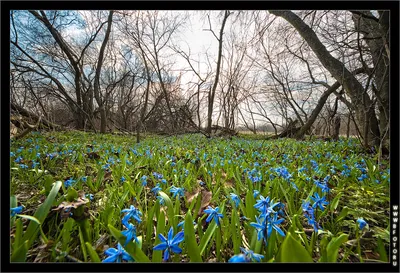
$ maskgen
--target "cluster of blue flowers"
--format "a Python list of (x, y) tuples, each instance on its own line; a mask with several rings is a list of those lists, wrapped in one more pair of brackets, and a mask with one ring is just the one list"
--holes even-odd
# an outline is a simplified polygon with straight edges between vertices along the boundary
[(247, 171), (247, 174), (248, 178), (254, 183), (263, 181), (262, 180), (262, 175), (260, 171), (259, 171), (255, 168), (254, 167), (251, 171)]
[[(126, 229), (121, 232), (126, 238), (124, 245), (125, 247), (129, 242), (133, 241), (137, 242), (137, 233), (136, 235), (137, 230), (135, 225), (128, 221), (132, 219), (138, 223), (141, 223), (141, 219), (142, 213), (131, 204), (130, 208), (121, 210), (121, 213), (126, 213), (122, 219), (122, 223)], [(117, 249), (113, 248), (108, 248), (104, 253), (109, 256), (102, 261), (105, 263), (122, 262), (122, 260), (129, 261), (134, 261), (134, 259), (126, 252), (122, 246), (118, 243)]]
[(256, 218), (256, 223), (253, 222), (249, 224), (256, 228), (258, 232), (257, 239), (259, 240), (263, 239), (266, 245), (267, 243), (267, 239), (271, 236), (273, 229), (282, 236), (285, 236), (285, 234), (279, 226), (284, 220), (283, 218), (278, 219), (278, 211), (275, 211), (274, 208), (279, 207), (282, 211), (284, 206), (280, 206), (280, 202), (275, 203), (268, 197), (265, 198), (261, 195), (259, 195), (259, 198), (254, 206), (260, 213)]
[(251, 250), (240, 247), (240, 251), (241, 249), (242, 253), (232, 256), (228, 261), (230, 263), (238, 263), (255, 262), (261, 262), (261, 261), (264, 257), (263, 255), (255, 253)]

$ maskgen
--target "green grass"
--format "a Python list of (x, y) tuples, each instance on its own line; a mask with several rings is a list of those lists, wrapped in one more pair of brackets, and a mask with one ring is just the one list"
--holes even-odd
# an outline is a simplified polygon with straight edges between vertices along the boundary
[[(152, 248), (160, 243), (159, 232), (166, 236), (171, 226), (175, 234), (185, 228), (185, 240), (178, 246), (183, 249), (181, 254), (171, 253), (170, 262), (204, 261), (227, 262), (232, 256), (240, 252), (239, 247), (245, 247), (265, 256), (262, 262), (309, 261), (327, 261), (348, 262), (373, 260), (384, 261), (388, 246), (390, 166), (386, 160), (377, 165), (375, 155), (365, 154), (355, 139), (336, 142), (312, 141), (297, 141), (290, 139), (267, 140), (250, 135), (241, 135), (230, 140), (221, 138), (208, 139), (200, 135), (183, 135), (170, 137), (153, 135), (147, 136), (138, 145), (134, 136), (109, 134), (101, 135), (72, 131), (71, 132), (33, 133), (21, 140), (11, 142), (11, 196), (16, 196), (18, 204), (25, 206), (22, 214), (33, 216), (50, 192), (53, 198), (50, 211), (40, 219), (41, 232), (26, 244), (20, 239), (25, 237), (20, 226), (39, 225), (26, 218), (13, 218), (11, 229), (12, 245), (17, 240), (18, 249), (10, 249), (10, 254), (19, 255), (17, 260), (51, 262), (77, 260), (91, 262), (105, 259), (104, 246), (117, 248), (117, 241), (124, 242), (124, 236), (119, 232), (126, 229), (121, 221), (124, 214), (120, 211), (132, 205), (141, 212), (141, 222), (129, 221), (135, 226), (138, 239), (126, 245), (125, 250), (139, 261), (161, 261), (163, 252)], [(257, 238), (257, 231), (251, 224), (260, 213), (254, 207), (260, 196), (253, 196), (254, 190), (280, 204), (275, 210), (284, 221), (278, 225), (286, 236), (281, 236), (273, 228), (267, 244)], [(315, 209), (315, 217), (321, 229), (315, 232), (302, 211), (302, 201), (310, 201), (315, 192), (329, 201), (324, 210)], [(214, 221), (206, 222), (207, 215), (202, 211), (208, 207), (219, 207), (223, 214), (218, 227)], [(185, 196), (177, 199), (170, 191), (172, 186), (184, 188)], [(323, 192), (314, 182), (328, 180), (329, 193)], [(356, 221), (359, 217), (367, 220), (368, 226), (360, 232)], [(239, 196), (240, 203), (237, 209), (229, 197), (231, 192)], [(186, 219), (195, 221), (195, 225), (184, 224), (178, 227), (178, 223)], [(56, 194), (52, 190), (57, 180), (63, 184)], [(162, 193), (157, 195), (151, 191), (158, 183)], [(278, 174), (279, 170), (288, 172), (288, 180)], [(68, 188), (64, 182), (71, 179), (75, 182)], [(162, 178), (157, 178), (154, 173), (162, 174)], [(145, 175), (147, 184), (142, 186)], [(94, 200), (87, 200), (90, 193)]]

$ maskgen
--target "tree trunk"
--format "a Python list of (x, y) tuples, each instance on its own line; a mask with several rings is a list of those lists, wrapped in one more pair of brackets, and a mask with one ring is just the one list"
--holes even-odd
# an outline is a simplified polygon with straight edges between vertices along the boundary
[(100, 129), (100, 133), (105, 133), (106, 131), (107, 121), (105, 105), (105, 100), (104, 102), (101, 98), (100, 89), (100, 81), (101, 69), (103, 64), (104, 58), (104, 52), (109, 39), (110, 34), (111, 30), (112, 22), (113, 11), (111, 10), (109, 13), (108, 19), (108, 23), (106, 32), (105, 37), (101, 46), (100, 50), (97, 64), (93, 90), (94, 94), (94, 95), (99, 106), (100, 115), (101, 121)]
[[(380, 133), (377, 118), (374, 110), (372, 107), (372, 101), (360, 83), (345, 66), (343, 63), (336, 59), (329, 53), (324, 45), (320, 41), (315, 33), (304, 21), (291, 11), (279, 11), (271, 10), (270, 13), (283, 18), (295, 27), (298, 32), (304, 39), (319, 59), (321, 63), (344, 88), (350, 97), (353, 103), (356, 107), (356, 113), (357, 119), (363, 129), (367, 123), (370, 126), (366, 128), (368, 133), (369, 144), (375, 145), (379, 145), (380, 141)], [(367, 122), (366, 118), (370, 119)]]
[[(387, 137), (389, 137), (389, 131), (388, 131), (385, 137), (386, 130), (389, 130), (389, 114), (390, 116), (389, 105), (389, 66), (390, 62), (389, 55), (390, 54), (388, 42), (389, 28), (388, 21), (388, 12), (381, 13), (382, 19), (377, 21), (363, 17), (363, 15), (374, 17), (370, 11), (362, 11), (358, 12), (353, 12), (353, 20), (355, 25), (355, 29), (364, 34), (364, 39), (370, 50), (374, 66), (375, 75), (374, 76), (376, 88), (374, 86), (375, 95), (377, 96), (377, 100), (379, 113), (379, 126), (382, 140)], [(377, 37), (383, 37), (380, 39)]]
[(223, 33), (226, 21), (230, 14), (230, 12), (229, 11), (225, 11), (224, 17), (222, 23), (221, 29), (220, 30), (218, 42), (219, 42), (218, 54), (217, 63), (216, 74), (212, 89), (210, 89), (208, 99), (208, 103), (207, 124), (207, 128), (206, 133), (211, 137), (212, 117), (214, 100), (215, 94), (219, 79), (220, 74), (220, 70), (222, 57), (222, 53)]

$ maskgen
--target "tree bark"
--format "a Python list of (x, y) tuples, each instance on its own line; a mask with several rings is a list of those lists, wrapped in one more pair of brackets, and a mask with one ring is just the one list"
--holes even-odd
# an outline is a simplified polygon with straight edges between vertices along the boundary
[(106, 29), (105, 37), (101, 46), (97, 63), (93, 89), (94, 95), (99, 107), (101, 122), (100, 129), (100, 133), (105, 133), (106, 131), (107, 121), (106, 114), (106, 110), (104, 105), (105, 103), (106, 102), (101, 99), (100, 88), (100, 83), (101, 69), (103, 64), (104, 58), (104, 52), (109, 39), (112, 23), (113, 12), (112, 9), (109, 13), (108, 20), (107, 31)]
[(283, 18), (293, 26), (303, 38), (317, 56), (321, 63), (344, 88), (350, 97), (352, 102), (356, 107), (356, 113), (357, 119), (363, 129), (367, 123), (369, 125), (366, 129), (368, 133), (369, 144), (375, 145), (379, 145), (380, 141), (380, 135), (377, 117), (373, 108), (371, 99), (361, 84), (344, 65), (344, 64), (332, 56), (321, 42), (315, 33), (304, 21), (291, 11), (283, 11), (271, 10), (270, 13)]
[(219, 44), (218, 53), (217, 63), (216, 74), (214, 82), (212, 87), (209, 92), (208, 100), (207, 127), (206, 133), (211, 137), (212, 117), (214, 100), (215, 94), (219, 79), (220, 74), (220, 70), (222, 57), (222, 53), (223, 33), (228, 16), (229, 17), (230, 13), (229, 11), (225, 11), (225, 12), (220, 31), (218, 40)]

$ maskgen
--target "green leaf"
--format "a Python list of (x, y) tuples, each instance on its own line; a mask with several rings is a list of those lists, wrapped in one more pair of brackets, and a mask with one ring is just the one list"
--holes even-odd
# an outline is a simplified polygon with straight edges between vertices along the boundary
[[(137, 262), (141, 262), (146, 263), (151, 261), (149, 259), (139, 247), (139, 245), (135, 242), (129, 242), (124, 248), (134, 259)], [(113, 237), (123, 246), (125, 242), (126, 238), (121, 232), (111, 225), (109, 223), (108, 227)]]
[(28, 250), (28, 240), (27, 240), (12, 254), (11, 258), (11, 262), (25, 262)]
[(23, 226), (21, 219), (17, 219), (15, 222), (16, 226), (16, 229), (14, 237), (13, 248), (13, 255), (15, 252), (20, 246), (22, 242), (22, 238)]
[(342, 234), (337, 237), (333, 238), (329, 243), (327, 247), (327, 262), (337, 262), (337, 257), (339, 249), (342, 244), (348, 240), (348, 234)]
[(184, 240), (188, 254), (190, 258), (190, 262), (202, 262), (202, 259), (200, 253), (199, 248), (196, 241), (195, 233), (193, 223), (193, 219), (189, 210), (185, 218), (184, 229)]
[[(17, 199), (15, 195), (11, 195), (13, 196), (10, 196), (10, 208), (14, 208), (17, 207)], [(14, 225), (15, 218), (13, 216), (10, 221), (10, 227), (13, 227)]]
[[(58, 192), (61, 187), (62, 183), (61, 181), (57, 181), (54, 185), (52, 189), (44, 202), (36, 211), (34, 215), (35, 218), (41, 223), (44, 221), (48, 214), (58, 193)], [(24, 241), (28, 240), (27, 248), (29, 249), (32, 244), (36, 238), (37, 234), (39, 231), (39, 226), (40, 226), (37, 222), (33, 221), (31, 221), (28, 226), (26, 230), (22, 239)]]
[(342, 210), (338, 217), (337, 216), (336, 222), (338, 222), (342, 220), (347, 216), (349, 212), (349, 209), (346, 205)]
[(27, 219), (33, 221), (39, 225), (41, 225), (40, 221), (36, 218), (32, 216), (28, 215), (18, 214), (15, 216)]
[(384, 262), (388, 262), (388, 259), (385, 247), (384, 246), (382, 239), (378, 236), (377, 239), (377, 252), (378, 252), (380, 256), (380, 260)]
[(295, 239), (292, 234), (288, 232), (285, 239), (282, 244), (278, 253), (276, 257), (276, 261), (279, 262), (313, 262), (312, 258), (304, 247), (299, 241)]
[(342, 195), (340, 192), (332, 201), (330, 207), (331, 207), (331, 211), (337, 210), (336, 209), (338, 206), (340, 199)]
[(85, 262), (87, 262), (87, 253), (86, 249), (85, 240), (84, 241), (82, 233), (82, 229), (83, 228), (79, 227), (79, 236), (81, 248), (83, 253), (84, 261)]
[(86, 242), (85, 245), (92, 262), (101, 262), (101, 260), (98, 255), (98, 254), (93, 247), (89, 242)]
[[(164, 211), (161, 211), (157, 220), (157, 226), (154, 246), (155, 246), (161, 243), (161, 241), (158, 235), (159, 234), (163, 234), (164, 236), (165, 226), (165, 216)], [(162, 260), (162, 251), (157, 250), (153, 250), (152, 262), (161, 262)]]
[(160, 190), (159, 195), (165, 200), (165, 204), (167, 205), (168, 218), (169, 226), (173, 227), (176, 232), (176, 225), (174, 208), (171, 200), (166, 193), (165, 193), (161, 191)]

